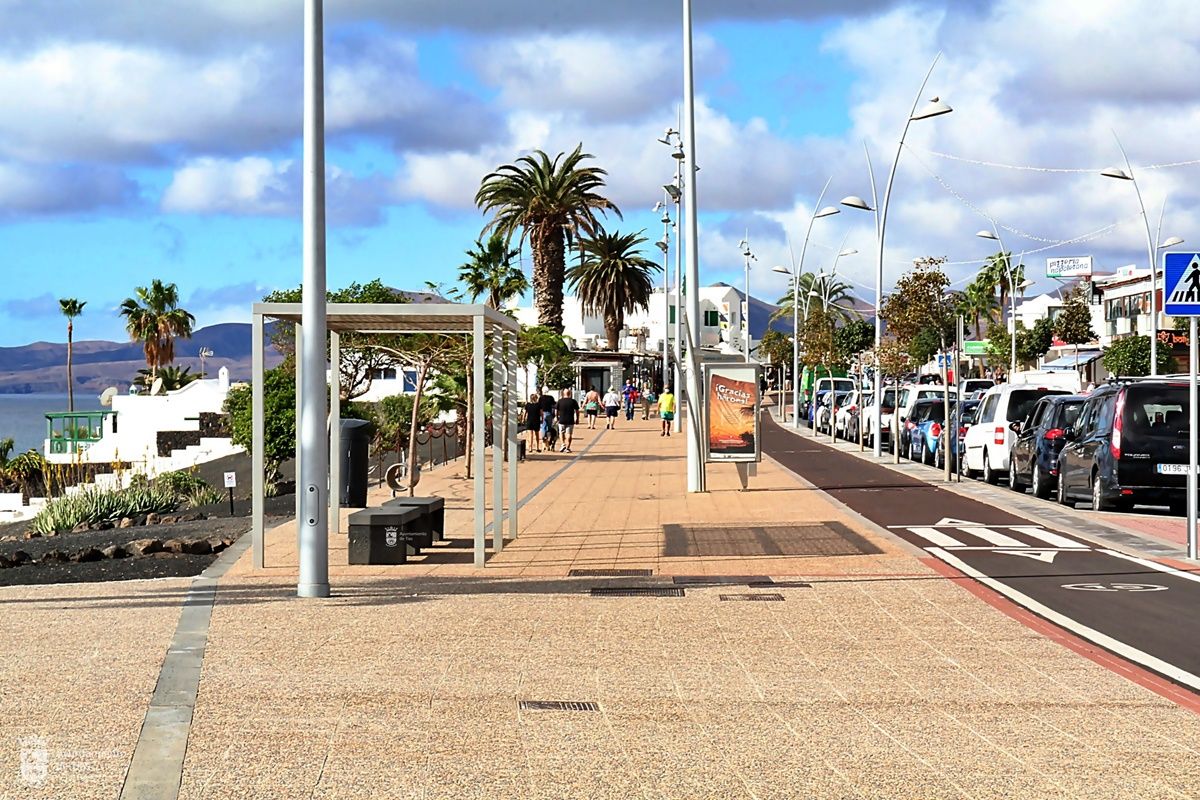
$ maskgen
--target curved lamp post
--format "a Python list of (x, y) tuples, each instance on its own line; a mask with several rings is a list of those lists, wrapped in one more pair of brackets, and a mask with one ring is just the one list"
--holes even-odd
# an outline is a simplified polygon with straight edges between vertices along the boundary
[(814, 211), (810, 219), (802, 245), (799, 265), (790, 271), (777, 267), (772, 271), (781, 272), (792, 275), (793, 299), (793, 427), (799, 429), (800, 376), (799, 367), (799, 313), (798, 278), (803, 272), (804, 260), (813, 225), (816, 219), (834, 215), (841, 212), (834, 206), (821, 206), (825, 194), (832, 179), (832, 175), (824, 185), (814, 205)]
[(854, 195), (842, 199), (841, 205), (875, 213), (877, 241), (876, 295), (875, 306), (875, 354), (874, 453), (876, 457), (882, 457), (882, 446), (880, 430), (882, 420), (881, 407), (883, 392), (879, 355), (882, 339), (882, 321), (881, 316), (884, 252), (887, 214), (894, 178), (907, 133), (911, 122), (936, 117), (952, 112), (952, 108), (935, 96), (923, 107), (918, 110), (921, 96), (940, 57), (940, 52), (933, 61), (919, 89), (903, 129), (886, 185), (881, 209), (879, 205), (876, 192), (876, 184), (868, 150), (867, 163), (872, 195), (872, 205), (868, 205), (862, 198)]
[(745, 269), (745, 295), (744, 312), (742, 316), (742, 324), (744, 329), (743, 338), (743, 347), (744, 359), (746, 363), (750, 363), (750, 262), (757, 259), (749, 248), (748, 230), (746, 236), (739, 244), (744, 257)]

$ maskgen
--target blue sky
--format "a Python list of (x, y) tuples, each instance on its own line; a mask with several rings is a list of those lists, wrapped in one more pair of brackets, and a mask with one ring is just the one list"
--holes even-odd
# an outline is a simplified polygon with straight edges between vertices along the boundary
[[(738, 240), (747, 228), (758, 259), (753, 293), (774, 300), (785, 280), (768, 269), (798, 251), (818, 190), (833, 177), (825, 205), (847, 194), (869, 195), (862, 149), (866, 140), (882, 185), (906, 109), (935, 53), (945, 53), (925, 95), (942, 94), (956, 113), (913, 128), (896, 180), (885, 258), (889, 285), (915, 256), (946, 255), (952, 279), (966, 280), (990, 249), (972, 233), (996, 220), (1010, 250), (1037, 250), (1027, 263), (1036, 275), (1045, 256), (1094, 254), (1101, 269), (1145, 259), (1136, 200), (1126, 186), (1098, 178), (1094, 170), (1120, 160), (1110, 131), (1117, 128), (1135, 166), (1193, 160), (1200, 100), (1178, 66), (1200, 55), (1200, 12), (1186, 2), (1106, 4), (1056, 0), (955, 3), (823, 2), (696, 0), (702, 279), (741, 282)], [(82, 0), (64, 17), (54, 5), (0, 2), (0, 230), (0, 347), (66, 338), (55, 298), (70, 296), (88, 301), (76, 338), (124, 338), (114, 307), (154, 277), (175, 282), (199, 326), (247, 318), (251, 301), (299, 280), (300, 3), (166, 0), (147, 8)], [(454, 0), (444, 3), (326, 0), (330, 218), (328, 264), (331, 287), (378, 277), (402, 289), (449, 281), (484, 221), (470, 201), (483, 173), (538, 146), (554, 153), (581, 142), (610, 173), (609, 192), (626, 214), (615, 227), (660, 233), (652, 207), (674, 167), (667, 150), (653, 140), (675, 120), (680, 88), (677, 4), (622, 1), (571, 8), (514, 0), (501, 13), (491, 0)], [(837, 267), (866, 296), (873, 291), (874, 234), (870, 215), (849, 212), (817, 222), (804, 269), (827, 267), (843, 238), (861, 252)], [(1187, 235), (1200, 219), (1197, 166), (1138, 172), (1153, 221), (1169, 195), (1164, 235)], [(1050, 173), (982, 166), (936, 154), (1015, 165), (1078, 168), (1080, 173)]]

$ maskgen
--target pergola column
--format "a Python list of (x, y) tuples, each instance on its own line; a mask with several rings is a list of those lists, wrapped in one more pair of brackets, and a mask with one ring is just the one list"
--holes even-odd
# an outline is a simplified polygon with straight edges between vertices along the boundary
[(504, 393), (507, 381), (504, 353), (504, 336), (500, 331), (494, 330), (492, 336), (492, 434), (492, 474), (493, 504), (492, 523), (494, 556), (503, 551), (504, 532), (503, 528), (504, 508), (504, 430), (503, 421), (506, 417), (504, 406)]
[(264, 363), (263, 340), (263, 315), (255, 312), (252, 318), (252, 445), (251, 449), (252, 527), (253, 565), (255, 569), (264, 569), (264, 471), (265, 467), (264, 440)]
[(473, 428), (474, 513), (474, 563), (477, 568), (485, 566), (486, 500), (485, 471), (486, 465), (484, 456), (485, 440), (484, 424), (485, 338), (484, 318), (478, 315), (473, 318), (473, 396), (470, 400)]
[(508, 422), (508, 490), (509, 500), (508, 523), (508, 537), (514, 541), (518, 535), (517, 515), (518, 511), (518, 444), (519, 434), (517, 421), (521, 398), (517, 390), (518, 352), (518, 334), (512, 333), (507, 336), (507, 377), (508, 401), (506, 410)]
[(330, 472), (329, 483), (330, 487), (329, 502), (329, 532), (340, 533), (341, 446), (340, 441), (340, 413), (341, 409), (340, 394), (340, 335), (334, 331), (330, 331), (330, 393), (329, 452)]

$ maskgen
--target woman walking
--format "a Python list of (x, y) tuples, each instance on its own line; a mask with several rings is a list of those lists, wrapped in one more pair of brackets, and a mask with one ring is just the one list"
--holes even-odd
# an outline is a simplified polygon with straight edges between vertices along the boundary
[(523, 428), (529, 433), (529, 443), (527, 447), (527, 451), (541, 452), (541, 441), (540, 432), (542, 424), (542, 418), (539, 393), (535, 392), (530, 394), (529, 400), (524, 406)]
[(651, 404), (657, 399), (650, 384), (646, 384), (640, 394), (640, 398), (642, 413), (642, 420), (649, 420)]
[(601, 405), (601, 397), (598, 391), (592, 386), (585, 397), (584, 407), (587, 417), (589, 429), (595, 429), (597, 419)]
[(606, 414), (606, 429), (613, 429), (621, 406), (621, 396), (610, 386), (602, 401)]

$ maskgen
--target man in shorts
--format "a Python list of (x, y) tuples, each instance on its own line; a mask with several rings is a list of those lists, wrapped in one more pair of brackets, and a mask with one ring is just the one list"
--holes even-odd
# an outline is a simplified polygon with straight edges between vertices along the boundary
[(579, 403), (573, 397), (571, 388), (562, 390), (562, 397), (556, 403), (556, 414), (562, 442), (561, 452), (570, 453), (573, 436), (573, 429), (578, 419), (580, 408)]
[(667, 386), (663, 392), (658, 396), (658, 408), (662, 422), (662, 431), (659, 436), (670, 436), (672, 424), (676, 411), (676, 400), (671, 387)]

